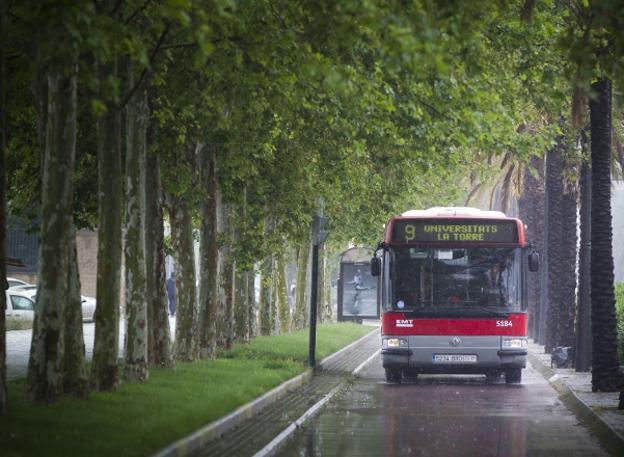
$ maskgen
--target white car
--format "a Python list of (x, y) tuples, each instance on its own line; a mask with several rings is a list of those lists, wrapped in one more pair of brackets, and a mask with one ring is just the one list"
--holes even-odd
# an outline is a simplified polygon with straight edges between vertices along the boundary
[(82, 302), (82, 311), (83, 321), (87, 321), (94, 322), (94, 317), (96, 305), (96, 299), (92, 297), (81, 296)]
[[(83, 321), (94, 321), (94, 316), (96, 304), (96, 299), (91, 297), (81, 296), (82, 309), (82, 313)], [(34, 302), (36, 301), (37, 285), (27, 284), (26, 285), (22, 285), (11, 288), (8, 292), (14, 293), (27, 298)]]
[(7, 319), (31, 320), (34, 320), (34, 302), (26, 293), (10, 290), (6, 290), (5, 294), (6, 296), (6, 306), (5, 315)]
[(8, 285), (9, 288), (13, 288), (22, 286), (29, 285), (28, 283), (22, 280), (16, 278), (8, 277), (6, 278)]

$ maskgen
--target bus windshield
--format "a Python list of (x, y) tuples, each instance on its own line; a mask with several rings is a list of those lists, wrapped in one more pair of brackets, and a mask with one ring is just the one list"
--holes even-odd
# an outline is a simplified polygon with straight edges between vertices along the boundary
[(388, 271), (390, 281), (385, 281), (389, 289), (385, 295), (389, 300), (384, 300), (387, 309), (409, 311), (432, 316), (443, 314), (474, 316), (497, 316), (524, 310), (521, 286), (521, 248), (423, 248), (399, 247), (389, 249), (386, 254), (389, 258)]

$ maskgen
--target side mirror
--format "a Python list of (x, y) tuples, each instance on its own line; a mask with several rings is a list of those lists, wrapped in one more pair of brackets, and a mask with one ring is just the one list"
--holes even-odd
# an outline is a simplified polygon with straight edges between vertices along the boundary
[(529, 252), (528, 257), (528, 263), (529, 271), (534, 272), (535, 272), (539, 271), (540, 265), (540, 256), (538, 252), (533, 250), (533, 251)]
[(371, 273), (372, 276), (377, 277), (375, 276), (380, 276), (381, 272), (381, 259), (377, 257), (372, 257), (370, 261)]

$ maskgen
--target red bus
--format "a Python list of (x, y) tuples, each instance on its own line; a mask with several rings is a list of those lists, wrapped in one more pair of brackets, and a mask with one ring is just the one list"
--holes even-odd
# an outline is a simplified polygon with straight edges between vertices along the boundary
[(525, 287), (529, 271), (538, 271), (539, 255), (526, 245), (524, 227), (520, 220), (495, 211), (484, 211), (472, 208), (451, 207), (409, 211), (391, 218), (386, 226), (384, 240), (379, 246), (371, 262), (371, 271), (374, 276), (381, 276), (381, 286), (378, 293), (382, 311), (382, 362), (388, 382), (399, 383), (405, 373), (414, 377), (420, 373), (484, 374), (490, 382), (504, 373), (506, 383), (521, 383), (521, 370), (526, 366), (527, 346), (527, 304)]

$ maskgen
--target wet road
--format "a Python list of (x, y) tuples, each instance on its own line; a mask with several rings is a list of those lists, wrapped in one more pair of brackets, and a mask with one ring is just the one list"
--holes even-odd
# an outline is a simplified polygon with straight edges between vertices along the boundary
[(285, 446), (278, 455), (285, 456), (437, 456), (521, 457), (608, 456), (596, 439), (559, 400), (557, 394), (540, 374), (530, 366), (523, 370), (523, 384), (509, 387), (503, 382), (486, 386), (483, 376), (422, 376), (399, 385), (385, 384), (379, 356), (353, 385), (329, 405)]

